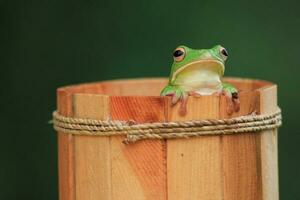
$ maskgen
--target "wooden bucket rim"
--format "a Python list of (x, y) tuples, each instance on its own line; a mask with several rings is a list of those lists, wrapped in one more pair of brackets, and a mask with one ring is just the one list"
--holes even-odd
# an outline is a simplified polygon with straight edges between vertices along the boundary
[[(75, 84), (73, 85), (64, 86), (57, 89), (57, 92), (66, 92), (70, 94), (82, 94), (80, 93), (87, 94), (101, 95), (114, 96), (150, 96), (154, 96), (158, 97), (160, 95), (132, 95), (128, 94), (124, 95), (120, 94), (116, 95), (111, 95), (104, 92), (94, 91), (93, 92), (93, 88), (100, 87), (104, 85), (108, 85), (113, 87), (117, 87), (121, 85), (137, 83), (140, 84), (150, 84), (159, 83), (163, 84), (164, 83), (166, 84), (168, 79), (163, 77), (148, 77), (144, 78), (139, 78), (121, 79), (107, 80), (95, 82)], [(234, 84), (252, 84), (253, 86), (253, 90), (247, 91), (240, 91), (240, 93), (249, 92), (261, 91), (269, 88), (277, 85), (273, 83), (272, 82), (258, 79), (254, 79), (234, 77), (227, 77), (222, 79), (224, 80), (222, 81)]]

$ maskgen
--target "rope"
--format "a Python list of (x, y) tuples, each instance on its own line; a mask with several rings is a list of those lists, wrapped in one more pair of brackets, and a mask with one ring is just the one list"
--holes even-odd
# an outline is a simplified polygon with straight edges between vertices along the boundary
[(77, 118), (62, 116), (56, 111), (53, 112), (53, 119), (54, 129), (62, 133), (66, 133), (76, 135), (103, 136), (126, 135), (127, 137), (124, 141), (124, 143), (130, 143), (145, 139), (161, 139), (182, 138), (186, 138), (204, 135), (217, 135), (234, 134), (251, 132), (256, 133), (265, 130), (278, 128), (282, 124), (281, 119), (281, 111), (279, 108), (276, 112), (270, 114), (260, 115), (253, 114), (227, 119), (215, 119), (197, 120), (189, 121), (167, 122), (143, 123), (139, 124), (133, 121), (105, 120), (107, 121), (83, 118)]

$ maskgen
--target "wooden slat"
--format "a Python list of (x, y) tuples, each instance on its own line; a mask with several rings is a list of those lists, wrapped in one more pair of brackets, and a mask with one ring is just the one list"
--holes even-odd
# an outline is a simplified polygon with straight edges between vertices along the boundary
[[(101, 199), (110, 200), (112, 199), (111, 192), (111, 163), (110, 158), (110, 137), (79, 136), (75, 136), (75, 161), (76, 195), (76, 200), (97, 200)], [(109, 115), (108, 97), (100, 95), (78, 94), (74, 94), (74, 115), (77, 117), (98, 119), (107, 120)]]
[[(125, 199), (136, 200), (166, 200), (166, 180), (165, 141), (161, 140), (151, 140), (141, 141), (134, 144), (125, 145), (122, 142), (125, 138), (122, 136), (111, 138), (112, 176), (113, 193), (112, 194), (114, 200), (121, 200)], [(110, 107), (112, 119), (125, 120), (131, 119), (140, 122), (151, 122), (164, 121), (165, 117), (164, 110), (164, 99), (156, 97), (110, 97)]]
[[(222, 172), (223, 176), (224, 200), (260, 200), (262, 197), (261, 184), (260, 177), (261, 179), (260, 156), (260, 145), (259, 141), (260, 135), (256, 133), (241, 133), (243, 134), (220, 136), (222, 139), (221, 145), (222, 157)], [(244, 92), (240, 94), (241, 107), (239, 112), (229, 116), (226, 111), (227, 104), (225, 97), (222, 97), (220, 103), (220, 118), (228, 118), (250, 114), (255, 111), (259, 111), (259, 97), (257, 92)]]
[[(75, 193), (74, 170), (74, 161), (73, 136), (68, 134), (58, 133), (58, 163), (59, 171), (58, 169), (59, 175), (59, 200), (75, 200)], [(73, 112), (72, 111), (72, 95), (64, 89), (58, 89), (57, 94), (57, 108), (60, 114), (67, 116), (72, 116)]]
[[(222, 184), (220, 162), (221, 164), (220, 145), (220, 138), (213, 136), (202, 136), (197, 138), (169, 140), (167, 142), (167, 165), (168, 199), (171, 200), (186, 199), (221, 200), (222, 199)], [(215, 96), (204, 96), (200, 97), (190, 97), (188, 101), (188, 110), (186, 116), (179, 116), (178, 111), (178, 105), (172, 108), (169, 104), (167, 115), (168, 121), (190, 120), (197, 119), (211, 119), (219, 117), (219, 97)]]
[[(278, 167), (277, 134), (277, 130), (268, 130), (262, 132), (260, 140), (261, 148), (261, 168), (263, 196), (263, 200), (279, 200), (278, 172)], [(265, 114), (275, 112), (277, 108), (277, 86), (275, 85), (267, 88), (263, 88), (259, 90), (260, 96), (260, 110), (261, 114)]]

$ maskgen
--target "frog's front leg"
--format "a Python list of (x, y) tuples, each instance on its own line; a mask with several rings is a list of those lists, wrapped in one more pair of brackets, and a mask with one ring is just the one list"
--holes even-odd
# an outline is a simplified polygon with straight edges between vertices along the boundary
[(222, 83), (222, 91), (225, 96), (226, 96), (227, 102), (228, 103), (227, 112), (228, 114), (232, 114), (234, 112), (238, 112), (240, 109), (240, 103), (238, 94), (238, 90), (232, 85), (228, 83)]
[(179, 114), (183, 116), (186, 114), (187, 110), (187, 104), (188, 94), (182, 87), (178, 86), (171, 85), (167, 85), (162, 91), (160, 95), (163, 96), (171, 96), (172, 98), (171, 102), (173, 106), (174, 105), (179, 101), (181, 102), (180, 108), (179, 110)]

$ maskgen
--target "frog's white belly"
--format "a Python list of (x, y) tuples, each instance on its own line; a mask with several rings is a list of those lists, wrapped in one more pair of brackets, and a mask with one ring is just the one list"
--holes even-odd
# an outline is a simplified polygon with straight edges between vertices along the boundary
[(210, 95), (216, 92), (220, 92), (222, 89), (222, 83), (220, 79), (220, 75), (214, 71), (208, 70), (190, 70), (192, 71), (187, 71), (182, 74), (178, 75), (175, 81), (175, 84), (178, 85), (182, 86), (185, 90), (189, 92), (193, 92), (197, 93), (201, 95)]

